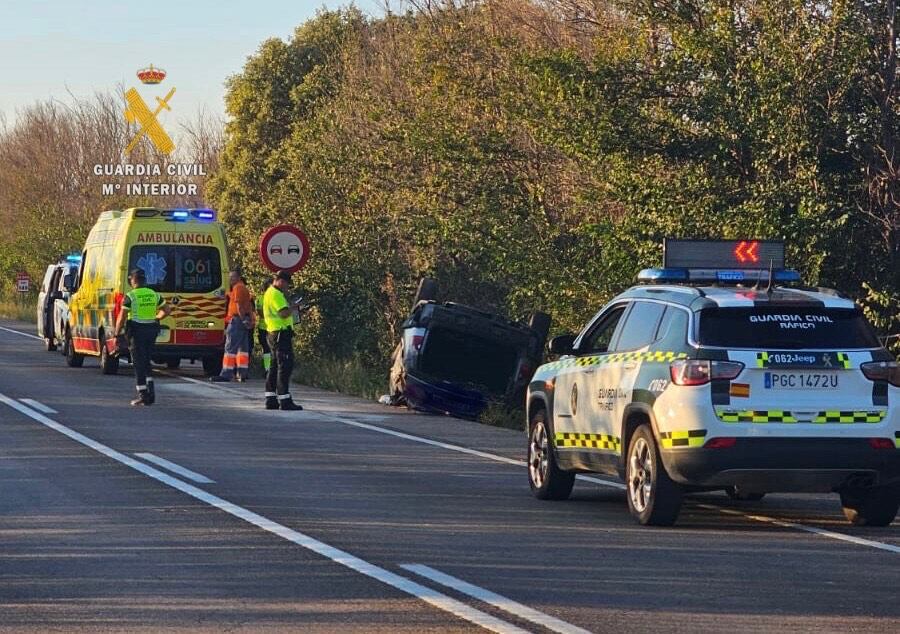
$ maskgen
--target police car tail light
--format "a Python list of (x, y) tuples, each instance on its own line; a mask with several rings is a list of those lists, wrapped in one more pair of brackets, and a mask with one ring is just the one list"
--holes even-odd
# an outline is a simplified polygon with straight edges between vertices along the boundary
[(895, 444), (893, 440), (889, 438), (878, 438), (874, 437), (869, 439), (870, 446), (874, 449), (895, 449)]
[(713, 449), (728, 448), (735, 446), (737, 438), (733, 437), (717, 437), (709, 440), (705, 443), (704, 447)]
[(413, 335), (412, 340), (412, 345), (415, 350), (420, 350), (424, 339), (424, 335)]
[(889, 361), (877, 361), (875, 362), (869, 362), (861, 364), (860, 368), (866, 378), (872, 381), (886, 381), (896, 387), (900, 387), (900, 363)]
[(690, 386), (704, 385), (712, 380), (730, 380), (736, 378), (744, 368), (744, 364), (739, 362), (707, 360), (678, 360), (670, 363), (670, 373), (672, 381), (675, 385)]

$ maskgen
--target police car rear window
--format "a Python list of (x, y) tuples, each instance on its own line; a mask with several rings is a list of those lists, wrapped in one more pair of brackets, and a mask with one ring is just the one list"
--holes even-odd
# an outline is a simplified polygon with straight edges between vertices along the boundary
[(745, 307), (723, 308), (702, 309), (699, 320), (698, 340), (701, 345), (735, 348), (791, 349), (835, 349), (878, 348), (880, 343), (859, 310), (853, 309), (840, 309), (820, 307), (801, 308), (797, 307)]

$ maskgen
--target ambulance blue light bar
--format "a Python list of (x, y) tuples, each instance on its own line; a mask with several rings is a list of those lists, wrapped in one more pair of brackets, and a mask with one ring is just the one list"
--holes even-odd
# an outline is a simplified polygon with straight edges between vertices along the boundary
[(198, 220), (212, 221), (216, 219), (216, 215), (214, 210), (209, 209), (196, 209), (192, 211), (194, 215)]
[(191, 214), (188, 210), (176, 209), (178, 210), (173, 210), (168, 214), (170, 220), (175, 221), (183, 221), (189, 219)]

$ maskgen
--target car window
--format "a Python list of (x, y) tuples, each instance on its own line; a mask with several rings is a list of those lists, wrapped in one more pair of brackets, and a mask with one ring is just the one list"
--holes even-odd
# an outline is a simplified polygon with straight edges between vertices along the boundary
[(666, 349), (680, 348), (686, 343), (689, 318), (687, 311), (671, 306), (667, 306), (664, 314), (659, 324), (656, 336), (654, 341), (662, 342)]
[(860, 310), (846, 308), (771, 306), (767, 307), (728, 307), (706, 308), (700, 312), (698, 338), (701, 345), (741, 348), (786, 349), (832, 349), (877, 348), (880, 344)]
[(599, 321), (587, 335), (581, 343), (578, 350), (578, 354), (597, 353), (602, 353), (607, 351), (614, 335), (617, 327), (626, 309), (626, 305), (620, 305), (603, 317)]
[(665, 310), (665, 305), (653, 302), (637, 301), (629, 313), (623, 327), (622, 331), (614, 348), (617, 351), (624, 351), (635, 350), (646, 346), (655, 341), (658, 323)]

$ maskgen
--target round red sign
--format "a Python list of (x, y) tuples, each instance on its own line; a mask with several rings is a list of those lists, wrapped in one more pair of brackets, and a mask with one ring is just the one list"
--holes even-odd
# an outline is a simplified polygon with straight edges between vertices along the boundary
[(293, 226), (284, 224), (267, 229), (260, 242), (260, 256), (265, 266), (273, 271), (284, 270), (291, 273), (295, 272), (303, 268), (309, 259), (310, 251), (309, 240), (301, 230)]

